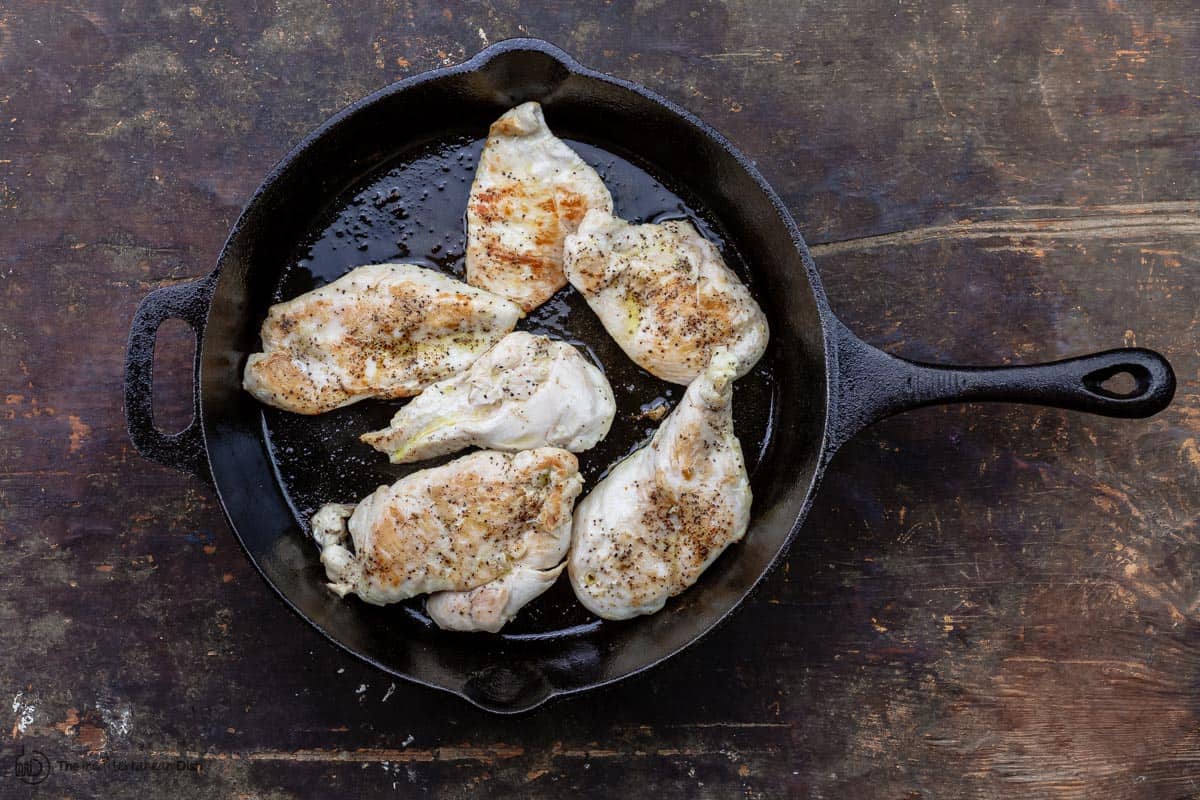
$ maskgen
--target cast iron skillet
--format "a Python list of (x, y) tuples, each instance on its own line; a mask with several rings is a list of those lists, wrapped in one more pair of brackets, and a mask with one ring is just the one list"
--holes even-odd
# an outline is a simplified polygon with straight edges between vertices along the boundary
[[(1144, 349), (1115, 350), (1043, 365), (999, 368), (933, 366), (897, 359), (860, 341), (832, 315), (807, 247), (789, 213), (749, 160), (702, 120), (639, 86), (586, 69), (558, 48), (534, 39), (498, 42), (464, 64), (401, 80), (347, 108), (312, 133), (275, 167), (241, 214), (210, 276), (154, 291), (142, 302), (133, 320), (126, 367), (126, 416), (131, 439), (142, 454), (212, 482), (234, 532), (265, 579), (293, 609), (339, 646), (394, 675), (457, 694), (483, 708), (499, 713), (528, 710), (552, 698), (607, 684), (655, 665), (694, 642), (732, 612), (784, 551), (805, 518), (819, 479), (836, 449), (865, 426), (891, 413), (953, 400), (1027, 402), (1120, 417), (1148, 417), (1169, 405), (1175, 378), (1164, 357)], [(257, 330), (270, 304), (332, 279), (356, 264), (394, 259), (416, 260), (461, 276), (462, 214), (476, 155), (488, 124), (508, 108), (527, 99), (542, 102), (550, 125), (600, 170), (615, 195), (618, 212), (629, 218), (690, 217), (721, 245), (727, 259), (749, 284), (770, 319), (772, 344), (759, 367), (736, 385), (735, 416), (752, 475), (754, 502), (751, 530), (690, 589), (657, 615), (620, 623), (598, 622), (572, 601), (565, 579), (500, 635), (453, 634), (436, 630), (416, 602), (382, 609), (339, 599), (323, 588), (317, 550), (306, 537), (308, 514), (323, 501), (354, 501), (406, 472), (354, 440), (358, 433), (383, 423), (399, 403), (366, 402), (320, 417), (298, 417), (262, 407), (239, 387), (245, 356), (258, 348)], [(581, 458), (588, 483), (644, 439), (654, 425), (635, 415), (647, 403), (678, 400), (681, 389), (663, 384), (629, 363), (569, 289), (531, 316), (523, 327), (551, 332), (587, 347), (610, 374), (620, 408), (610, 439)], [(157, 327), (172, 317), (186, 322), (196, 333), (194, 419), (183, 432), (166, 436), (153, 425), (152, 360)], [(1132, 376), (1137, 388), (1119, 395), (1101, 385), (1121, 372)]]

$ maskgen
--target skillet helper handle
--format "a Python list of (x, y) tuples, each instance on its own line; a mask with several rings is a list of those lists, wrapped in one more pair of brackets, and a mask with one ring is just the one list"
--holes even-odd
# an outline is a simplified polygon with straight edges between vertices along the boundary
[(549, 681), (537, 667), (516, 663), (494, 665), (472, 674), (463, 686), (462, 696), (474, 705), (486, 711), (497, 714), (521, 714), (537, 708), (553, 696), (553, 690)]
[[(213, 275), (200, 280), (156, 289), (142, 300), (132, 320), (125, 367), (125, 413), (128, 433), (136, 449), (147, 458), (191, 474), (211, 482), (200, 423), (199, 392), (200, 345), (214, 282)], [(192, 420), (185, 429), (175, 434), (164, 434), (154, 425), (153, 406), (153, 366), (156, 335), (160, 325), (168, 319), (178, 319), (189, 325), (195, 333)]]
[[(1002, 367), (963, 367), (925, 364), (895, 357), (869, 345), (837, 322), (839, 370), (838, 407), (831, 443), (834, 450), (870, 423), (899, 412), (928, 405), (958, 402), (1015, 402), (1049, 406), (1122, 418), (1144, 418), (1165, 409), (1173, 398), (1176, 381), (1171, 365), (1160, 353), (1141, 348), (1116, 349), (1038, 365)], [(1129, 393), (1116, 393), (1102, 384), (1121, 373), (1130, 375), (1136, 384)]]

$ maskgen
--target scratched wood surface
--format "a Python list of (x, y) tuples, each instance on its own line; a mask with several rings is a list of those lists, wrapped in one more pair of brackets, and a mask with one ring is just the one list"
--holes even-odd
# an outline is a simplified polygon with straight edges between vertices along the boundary
[[(1171, 798), (1200, 796), (1200, 20), (1191, 1), (1060, 0), (1041, 3), (768, 0), (472, 3), (185, 0), (72, 3), (6, 0), (0, 6), (0, 717), (0, 797), (496, 797)], [(390, 81), (469, 56), (487, 42), (521, 34), (549, 37), (592, 66), (642, 82), (706, 117), (758, 161), (809, 236), (835, 310), (869, 341), (912, 358), (988, 363), (1032, 361), (1134, 343), (1166, 352), (1180, 375), (1176, 404), (1151, 421), (1118, 422), (1059, 411), (1001, 406), (928, 409), (880, 423), (837, 455), (801, 541), (732, 624), (648, 676), (514, 720), (489, 717), (450, 697), (393, 682), (328, 645), (275, 599), (241, 554), (204, 485), (140, 459), (124, 436), (120, 372), (128, 323), (137, 301), (152, 288), (207, 273), (240, 207), (285, 148), (342, 105)], [(159, 391), (177, 416), (186, 403), (188, 355), (175, 332), (159, 359)], [(38, 751), (56, 766), (45, 782), (29, 787), (10, 768)], [(187, 771), (118, 771), (122, 761), (182, 758)]]

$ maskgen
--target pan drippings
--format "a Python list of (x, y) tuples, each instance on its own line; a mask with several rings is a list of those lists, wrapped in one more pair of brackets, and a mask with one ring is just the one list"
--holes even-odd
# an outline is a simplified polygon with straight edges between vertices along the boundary
[[(350, 188), (310, 227), (310, 236), (301, 243), (276, 287), (274, 301), (282, 301), (331, 282), (353, 268), (367, 263), (408, 262), (430, 267), (460, 279), (465, 276), (465, 208), (484, 138), (464, 135), (400, 155)], [(316, 417), (301, 417), (264, 406), (265, 430), (279, 476), (302, 529), (307, 531), (311, 515), (325, 502), (353, 502), (413, 471), (449, 461), (451, 456), (399, 466), (357, 439), (361, 433), (383, 428), (404, 401), (369, 400)], [(586, 492), (614, 466), (648, 440), (658, 424), (646, 410), (676, 404), (686, 389), (655, 378), (632, 363), (603, 328), (582, 298), (569, 285), (523, 320), (517, 328), (569, 341), (587, 353), (610, 379), (618, 412), (608, 437), (593, 449), (578, 455)], [(739, 253), (725, 239), (711, 216), (631, 161), (598, 146), (565, 139), (601, 176), (612, 193), (616, 214), (635, 223), (687, 218), (721, 250), (726, 262), (754, 293), (755, 284)], [(735, 384), (734, 424), (752, 477), (770, 437), (774, 408), (773, 348), (750, 373)], [(499, 634), (507, 638), (579, 635), (600, 623), (577, 603), (565, 578), (549, 592), (534, 602)], [(431, 625), (418, 599), (390, 608), (390, 613), (410, 615), (416, 624)], [(737, 547), (723, 557), (737, 557)]]

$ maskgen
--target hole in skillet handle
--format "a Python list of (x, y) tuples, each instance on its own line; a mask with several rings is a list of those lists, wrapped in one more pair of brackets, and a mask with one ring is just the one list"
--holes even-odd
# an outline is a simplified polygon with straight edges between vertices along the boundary
[(1114, 399), (1128, 399), (1145, 393), (1150, 388), (1151, 376), (1149, 370), (1140, 364), (1127, 366), (1117, 365), (1090, 373), (1083, 377), (1083, 382), (1092, 392)]
[[(573, 72), (583, 69), (568, 54), (547, 42), (535, 39), (508, 39), (486, 48), (464, 65), (487, 83), (488, 91), (496, 102), (505, 106), (514, 106), (530, 100), (545, 101)], [(519, 87), (515, 92), (511, 87)]]
[(197, 344), (195, 332), (192, 326), (180, 319), (168, 318), (159, 325), (154, 345), (151, 406), (153, 422), (156, 430), (165, 437), (177, 436), (187, 430), (192, 424), (195, 416), (193, 399), (194, 391), (191, 381), (180, 381), (180, 375), (186, 375), (194, 363)]
[(496, 714), (515, 714), (532, 710), (549, 699), (552, 693), (552, 686), (540, 671), (525, 665), (498, 664), (473, 673), (464, 684), (462, 692), (465, 698), (482, 709)]
[(1119, 417), (1144, 417), (1158, 412), (1168, 405), (1174, 394), (1175, 378), (1171, 367), (1161, 355), (1140, 347), (1111, 351), (1077, 359), (1077, 363), (1085, 368), (1098, 362), (1098, 366), (1080, 376), (1079, 380), (1087, 397), (1080, 409)]

